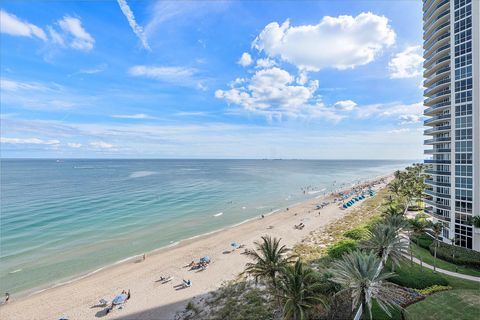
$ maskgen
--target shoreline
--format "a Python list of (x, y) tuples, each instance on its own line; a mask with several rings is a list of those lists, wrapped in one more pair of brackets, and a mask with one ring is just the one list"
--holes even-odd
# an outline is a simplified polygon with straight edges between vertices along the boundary
[[(228, 233), (235, 233), (238, 229), (250, 226), (255, 227), (259, 221), (268, 222), (276, 222), (283, 223), (279, 216), (287, 214), (292, 220), (292, 213), (296, 217), (298, 213), (302, 213), (303, 217), (300, 221), (307, 221), (315, 218), (310, 215), (310, 211), (315, 211), (312, 206), (320, 200), (327, 200), (339, 192), (352, 189), (360, 185), (377, 181), (383, 178), (392, 177), (392, 172), (363, 180), (358, 183), (354, 181), (346, 187), (336, 189), (323, 195), (313, 194), (307, 199), (293, 204), (288, 207), (274, 209), (270, 212), (265, 214), (265, 218), (257, 217), (253, 217), (236, 224), (223, 227), (219, 229), (180, 240), (166, 246), (155, 249), (145, 253), (147, 254), (146, 264), (151, 260), (157, 260), (163, 255), (175, 255), (176, 252), (185, 251), (196, 244), (216, 238), (228, 237)], [(44, 300), (50, 295), (54, 296), (56, 293), (69, 290), (97, 278), (111, 278), (108, 274), (126, 268), (130, 269), (144, 266), (143, 262), (139, 263), (138, 259), (143, 255), (135, 255), (101, 267), (85, 274), (76, 276), (71, 279), (58, 283), (17, 296), (9, 303), (0, 307), (0, 314), (11, 309), (16, 309), (15, 306), (38, 300)], [(337, 204), (331, 203), (326, 209), (322, 209), (322, 212), (328, 210), (333, 212), (332, 218), (336, 219), (342, 216), (342, 212), (349, 211), (338, 208)], [(269, 225), (267, 230), (260, 231), (255, 232), (255, 240), (261, 237), (262, 233), (272, 233)], [(330, 218), (323, 223), (319, 223), (315, 228), (322, 227), (332, 222)], [(59, 317), (63, 314), (59, 309), (62, 314), (58, 314), (48, 317), (42, 314), (37, 319)], [(23, 313), (17, 309), (18, 317)], [(81, 313), (83, 318), (91, 316)], [(292, 245), (302, 239), (295, 239)], [(196, 259), (202, 254), (198, 252)], [(247, 247), (251, 247), (251, 243), (248, 243)], [(215, 283), (217, 287), (221, 283)], [(32, 315), (25, 318), (32, 318)], [(272, 227), (274, 233), (276, 233), (274, 228)], [(186, 259), (186, 261), (191, 261), (191, 259)], [(181, 266), (176, 265), (177, 269)], [(226, 244), (225, 248), (229, 248)]]

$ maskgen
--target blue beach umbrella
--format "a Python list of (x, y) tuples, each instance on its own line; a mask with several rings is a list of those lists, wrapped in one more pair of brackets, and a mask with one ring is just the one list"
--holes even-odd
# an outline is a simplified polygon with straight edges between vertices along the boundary
[(117, 305), (121, 304), (125, 302), (127, 298), (127, 294), (119, 294), (121, 295), (117, 295), (112, 301), (112, 303), (113, 305)]
[(206, 263), (210, 262), (210, 260), (209, 256), (205, 256), (201, 258), (200, 257), (200, 262), (206, 262)]
[(240, 245), (238, 243), (234, 242), (230, 244), (232, 245), (231, 246), (235, 248), (238, 248)]

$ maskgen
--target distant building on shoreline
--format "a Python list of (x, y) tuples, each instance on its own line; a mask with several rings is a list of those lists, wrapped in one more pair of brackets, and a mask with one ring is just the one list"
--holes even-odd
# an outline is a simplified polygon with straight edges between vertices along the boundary
[(423, 0), (423, 29), (424, 69), (425, 105), (424, 115), (428, 117), (424, 123), (427, 128), (423, 133), (429, 138), (423, 143), (429, 147), (424, 153), (430, 157), (424, 162), (433, 165), (427, 172), (433, 178), (426, 180), (427, 187), (425, 191), (426, 213), (430, 214), (436, 221), (441, 221), (444, 225), (442, 237), (445, 242), (450, 243), (454, 241), (460, 246), (480, 251), (480, 228), (475, 228), (472, 221), (473, 216), (480, 216), (480, 110), (479, 106), (480, 82), (479, 48), (480, 44), (480, 0)]

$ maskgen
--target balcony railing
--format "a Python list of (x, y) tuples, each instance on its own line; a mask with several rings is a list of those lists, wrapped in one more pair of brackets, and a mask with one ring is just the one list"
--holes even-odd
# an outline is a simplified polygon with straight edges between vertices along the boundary
[(451, 118), (451, 114), (441, 114), (443, 115), (434, 116), (424, 121), (424, 125), (427, 125), (433, 122), (444, 119), (449, 119)]
[(446, 107), (446, 106), (450, 106), (450, 104), (451, 104), (449, 99), (446, 100), (448, 101), (444, 101), (434, 104), (428, 108), (424, 110), (424, 114), (426, 115), (435, 110)]
[(425, 173), (429, 174), (440, 175), (451, 175), (451, 172), (449, 171), (440, 171), (431, 169), (427, 169), (426, 168)]
[(428, 154), (441, 153), (450, 153), (451, 151), (451, 149), (447, 148), (436, 148), (432, 149), (428, 149), (424, 150), (424, 154)]
[(424, 66), (427, 67), (428, 64), (435, 56), (436, 55), (444, 50), (448, 49), (450, 48), (450, 44), (448, 42), (447, 44), (437, 49), (426, 58), (425, 58), (424, 62)]
[(426, 68), (424, 71), (424, 76), (425, 76), (431, 72), (433, 70), (440, 65), (450, 61), (450, 55), (443, 57), (437, 60), (433, 63), (427, 67)]
[(424, 85), (425, 87), (429, 87), (429, 85), (427, 85), (430, 81), (440, 75), (440, 74), (447, 75), (447, 71), (449, 76), (450, 70), (450, 66), (447, 66), (443, 68), (438, 70), (433, 74), (428, 77), (424, 80)]
[(423, 163), (430, 164), (451, 164), (451, 160), (435, 159), (428, 159), (423, 161), (425, 162)]
[(437, 21), (450, 14), (450, 10), (449, 9), (441, 13), (433, 19), (424, 23), (424, 29), (426, 29), (426, 31), (424, 33), (424, 35), (427, 34), (432, 27)]
[(447, 88), (432, 95), (428, 98), (424, 100), (424, 103), (427, 104), (442, 96), (449, 95), (451, 94), (450, 88)]
[(436, 26), (436, 23), (441, 19), (446, 16), (450, 14), (450, 10), (444, 12), (435, 18), (431, 24), (424, 30), (423, 35), (424, 39), (427, 41), (428, 37), (427, 35), (431, 36), (432, 35), (444, 27), (448, 25), (449, 25), (450, 21), (449, 20), (445, 22), (438, 26)]
[[(424, 48), (424, 55), (429, 56), (430, 54), (430, 49), (435, 46), (435, 45), (440, 43), (440, 41), (444, 39), (449, 37), (450, 36), (450, 32), (448, 32), (443, 34), (442, 34), (431, 42), (429, 45)], [(424, 43), (428, 43), (428, 41)]]
[(434, 127), (430, 129), (424, 131), (424, 134), (427, 135), (433, 134), (439, 132), (449, 130), (451, 129), (451, 126), (449, 125), (443, 125), (445, 126), (440, 126)]
[(424, 96), (425, 96), (430, 92), (438, 88), (438, 86), (443, 84), (450, 83), (451, 80), (450, 77), (447, 77), (435, 82), (429, 86), (430, 87), (425, 90), (424, 91)]
[[(423, 17), (423, 21), (429, 22), (427, 21), (430, 19), (437, 9), (441, 7), (445, 4), (449, 2), (449, 0), (444, 0), (435, 7), (428, 15)], [(427, 9), (428, 10), (423, 12), (429, 12), (427, 11), (431, 8), (430, 7)]]
[(439, 138), (428, 139), (424, 140), (424, 144), (433, 144), (439, 142), (447, 142), (451, 141), (451, 137), (437, 137)]
[(433, 206), (434, 207), (440, 208), (443, 209), (450, 210), (450, 206), (445, 205), (434, 201), (433, 200), (425, 199), (424, 198), (424, 202)]
[(430, 185), (441, 186), (447, 187), (451, 187), (451, 183), (449, 182), (442, 182), (436, 181), (432, 179), (425, 179), (425, 183)]

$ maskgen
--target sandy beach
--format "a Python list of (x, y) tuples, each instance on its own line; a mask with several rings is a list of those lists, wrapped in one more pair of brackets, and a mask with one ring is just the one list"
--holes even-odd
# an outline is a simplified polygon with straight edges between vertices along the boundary
[[(299, 242), (315, 230), (320, 230), (340, 218), (351, 209), (343, 210), (333, 203), (320, 210), (315, 209), (316, 205), (324, 201), (333, 202), (333, 194), (308, 200), (292, 207), (283, 209), (273, 214), (192, 239), (183, 241), (176, 246), (157, 250), (146, 254), (146, 259), (133, 259), (104, 269), (98, 272), (78, 280), (28, 296), (11, 300), (8, 304), (0, 306), (0, 319), (59, 319), (63, 317), (69, 319), (173, 319), (176, 312), (183, 310), (190, 299), (204, 295), (216, 289), (225, 281), (234, 279), (244, 268), (247, 257), (241, 253), (243, 249), (232, 250), (231, 243), (236, 242), (252, 249), (254, 241), (258, 241), (262, 235), (267, 235), (282, 238), (282, 243), (290, 247)], [(131, 299), (120, 309), (114, 309), (110, 314), (105, 314), (106, 307), (98, 306), (99, 299), (112, 300), (116, 295), (127, 289), (131, 290)], [(212, 261), (205, 271), (193, 271), (184, 267), (193, 260), (197, 261), (201, 256), (209, 255)], [(190, 279), (193, 284), (190, 288), (180, 289), (174, 287), (182, 283), (182, 279)], [(163, 285), (159, 280), (161, 276), (173, 276), (173, 280)], [(301, 231), (293, 227), (302, 222), (306, 225)], [(375, 189), (384, 187), (386, 183), (377, 183)]]

